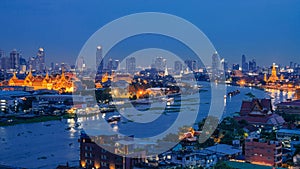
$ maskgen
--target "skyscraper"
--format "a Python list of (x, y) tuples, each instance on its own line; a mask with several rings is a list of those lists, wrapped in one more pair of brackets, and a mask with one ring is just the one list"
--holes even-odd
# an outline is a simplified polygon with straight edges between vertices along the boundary
[(2, 50), (0, 50), (0, 69), (6, 69), (6, 61), (5, 52)]
[(134, 74), (135, 73), (136, 65), (136, 61), (135, 57), (130, 57), (132, 58), (127, 58), (126, 61), (126, 69), (127, 73)]
[(256, 71), (257, 68), (256, 61), (254, 58), (252, 61), (249, 61), (249, 71)]
[(215, 52), (212, 56), (212, 74), (214, 75), (218, 75), (219, 73), (220, 68), (221, 70), (221, 65), (220, 58), (217, 52)]
[(154, 60), (154, 64), (151, 65), (155, 66), (151, 68), (155, 68), (160, 71), (164, 71), (166, 67), (166, 59), (165, 59), (162, 57), (156, 57), (155, 62)]
[(82, 71), (86, 68), (85, 65), (86, 67), (84, 57), (80, 57), (77, 59), (77, 63), (76, 64), (77, 68), (80, 72)]
[(220, 66), (222, 71), (223, 69), (225, 72), (228, 71), (228, 62), (224, 59), (226, 58), (222, 58), (220, 61), (221, 66)]
[(242, 55), (242, 70), (243, 72), (247, 72), (248, 70), (248, 63), (246, 61), (246, 56), (244, 55)]
[(31, 68), (33, 72), (34, 71), (35, 71), (39, 73), (43, 73), (45, 70), (45, 55), (44, 50), (43, 48), (39, 48), (36, 56), (30, 57), (28, 62), (30, 70)]
[(175, 74), (180, 74), (180, 73), (182, 70), (182, 62), (180, 61), (175, 61), (174, 64), (174, 70)]
[(104, 59), (102, 57), (102, 47), (101, 46), (97, 46), (96, 53), (96, 63), (98, 72), (103, 72), (103, 71), (104, 66), (103, 68)]
[(10, 53), (9, 64), (9, 68), (12, 69), (19, 70), (20, 62), (20, 53), (15, 49)]
[(43, 48), (39, 48), (37, 53), (36, 60), (36, 67), (37, 65), (36, 70), (37, 72), (41, 72), (40, 73), (45, 71), (45, 55), (44, 50)]
[(196, 60), (186, 60), (184, 61), (186, 66), (192, 71), (198, 71), (198, 67), (197, 62)]
[(240, 65), (238, 64), (233, 64), (232, 66), (232, 70), (239, 70), (240, 69)]

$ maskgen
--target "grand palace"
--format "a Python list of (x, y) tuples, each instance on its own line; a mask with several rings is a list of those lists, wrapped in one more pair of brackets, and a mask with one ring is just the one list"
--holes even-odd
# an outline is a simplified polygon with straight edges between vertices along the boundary
[(26, 79), (19, 79), (16, 75), (16, 73), (14, 73), (12, 77), (8, 80), (8, 85), (11, 86), (22, 86), (31, 87), (35, 90), (44, 89), (52, 90), (56, 90), (62, 92), (73, 92), (74, 90), (74, 84), (70, 77), (65, 75), (64, 71), (63, 70), (61, 75), (53, 76), (49, 76), (48, 72), (45, 77), (41, 76), (42, 75), (33, 76), (32, 72), (30, 70), (29, 72), (25, 78)]

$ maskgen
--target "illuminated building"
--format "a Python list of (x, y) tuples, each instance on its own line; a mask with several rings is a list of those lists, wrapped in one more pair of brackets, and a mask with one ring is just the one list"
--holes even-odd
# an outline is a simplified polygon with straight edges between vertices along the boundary
[(7, 58), (5, 56), (5, 52), (2, 50), (0, 50), (0, 69), (6, 69), (6, 68), (8, 64), (5, 62), (7, 62)]
[(296, 115), (300, 115), (300, 100), (293, 100), (295, 101), (290, 101), (282, 102), (276, 105), (278, 113), (282, 113)]
[(45, 89), (52, 90), (56, 90), (62, 92), (73, 92), (74, 90), (74, 85), (72, 80), (71, 79), (66, 77), (64, 71), (61, 72), (63, 73), (59, 76), (55, 77), (50, 77), (47, 72), (46, 77), (38, 76), (33, 76), (31, 71), (31, 69), (25, 79), (18, 79), (18, 77), (17, 77), (15, 72), (13, 76), (8, 82), (8, 85), (13, 86), (22, 86), (33, 87), (34, 90)]
[(268, 80), (267, 81), (267, 76), (268, 75), (264, 74), (264, 81), (267, 82)]
[(175, 61), (174, 64), (174, 71), (176, 74), (180, 74), (180, 73), (182, 70), (183, 66), (181, 61)]
[(277, 75), (276, 66), (274, 62), (272, 68), (272, 73), (268, 80), (268, 82), (273, 82), (274, 83), (278, 81), (279, 79)]
[(19, 68), (20, 62), (19, 64), (20, 58), (20, 53), (16, 51), (18, 50), (14, 49), (10, 54), (9, 63), (9, 68), (11, 69), (18, 70)]
[(31, 68), (33, 70), (37, 72), (44, 72), (45, 70), (45, 55), (44, 50), (43, 48), (39, 48), (36, 56), (30, 58), (29, 61), (29, 65)]
[(246, 161), (255, 164), (270, 166), (281, 166), (282, 162), (282, 146), (280, 142), (276, 141), (266, 141), (262, 139), (247, 139), (245, 143), (245, 157)]
[(272, 109), (271, 99), (260, 99), (262, 100), (256, 99), (251, 100), (253, 101), (243, 101), (242, 104), (239, 115), (241, 116), (234, 117), (235, 120), (240, 121), (244, 120), (248, 122), (250, 124), (256, 127), (260, 127), (269, 128), (278, 127), (282, 126), (285, 122), (283, 118), (280, 115), (273, 113), (273, 107)]
[(156, 68), (157, 70), (164, 71), (166, 67), (166, 59), (165, 59), (162, 57), (157, 57), (154, 61), (154, 62), (151, 66), (151, 68)]
[(103, 66), (104, 61), (102, 57), (102, 47), (101, 46), (97, 46), (96, 53), (96, 63), (98, 72), (101, 72), (102, 73), (104, 67)]
[(242, 70), (243, 72), (247, 72), (248, 70), (248, 63), (246, 61), (246, 56), (244, 55), (242, 55)]
[[(79, 140), (80, 144), (80, 161), (79, 163), (82, 168), (94, 168), (99, 169), (97, 168), (106, 169), (114, 169), (133, 168), (135, 164), (138, 164), (144, 162), (145, 158), (135, 158), (123, 157), (119, 155), (117, 155), (111, 152), (115, 152), (113, 151), (108, 151), (100, 146), (94, 142), (94, 140), (98, 140), (100, 144), (105, 144), (105, 140), (107, 140), (103, 137), (108, 137), (112, 140), (116, 139), (117, 136), (104, 136), (90, 137), (85, 134), (82, 133)], [(124, 150), (127, 151), (129, 150)]]
[(126, 72), (132, 74), (134, 74), (136, 70), (136, 59), (133, 57), (129, 58), (127, 58), (126, 61)]

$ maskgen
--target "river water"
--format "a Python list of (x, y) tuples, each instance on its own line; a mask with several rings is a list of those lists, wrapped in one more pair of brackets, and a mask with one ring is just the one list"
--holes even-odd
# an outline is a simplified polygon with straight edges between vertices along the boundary
[[(20, 124), (12, 126), (0, 127), (0, 164), (10, 166), (30, 168), (54, 168), (60, 164), (66, 164), (67, 162), (72, 166), (78, 166), (79, 162), (79, 145), (78, 141), (81, 131), (85, 129), (84, 124), (89, 124), (102, 118), (102, 114), (91, 117), (83, 117), (78, 119), (83, 125), (77, 126), (76, 127), (74, 119), (27, 124)], [(253, 88), (240, 87), (236, 86), (227, 86), (227, 92), (240, 90), (240, 94), (232, 97), (227, 97), (223, 117), (230, 116), (239, 111), (242, 101), (251, 99), (245, 94), (251, 93), (258, 98), (274, 98), (272, 102), (274, 104), (293, 97), (293, 93), (284, 92), (275, 90), (267, 91), (258, 90)], [(200, 96), (200, 111), (195, 122), (199, 121), (206, 116), (210, 107), (211, 97), (209, 83), (200, 83), (203, 87)], [(120, 123), (119, 129), (112, 129), (128, 135), (139, 135), (145, 128), (131, 126), (131, 123)], [(143, 119), (152, 120), (149, 118), (145, 118), (141, 113), (135, 118), (127, 114), (127, 118), (133, 118), (137, 121)], [(166, 123), (157, 121), (160, 125), (155, 128), (150, 129), (157, 133)], [(188, 111), (190, 109), (184, 108)], [(152, 118), (157, 116), (151, 116)]]

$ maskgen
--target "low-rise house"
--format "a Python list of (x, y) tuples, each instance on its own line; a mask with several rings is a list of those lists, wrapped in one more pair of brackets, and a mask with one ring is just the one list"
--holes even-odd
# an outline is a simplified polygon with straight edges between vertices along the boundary
[(282, 113), (294, 115), (300, 115), (300, 100), (294, 100), (296, 101), (292, 101), (282, 102), (276, 105), (277, 109), (276, 109), (278, 113)]
[(276, 138), (281, 141), (287, 141), (289, 142), (293, 140), (294, 137), (294, 139), (298, 138), (299, 140), (300, 136), (300, 130), (296, 129), (281, 129), (277, 131)]

